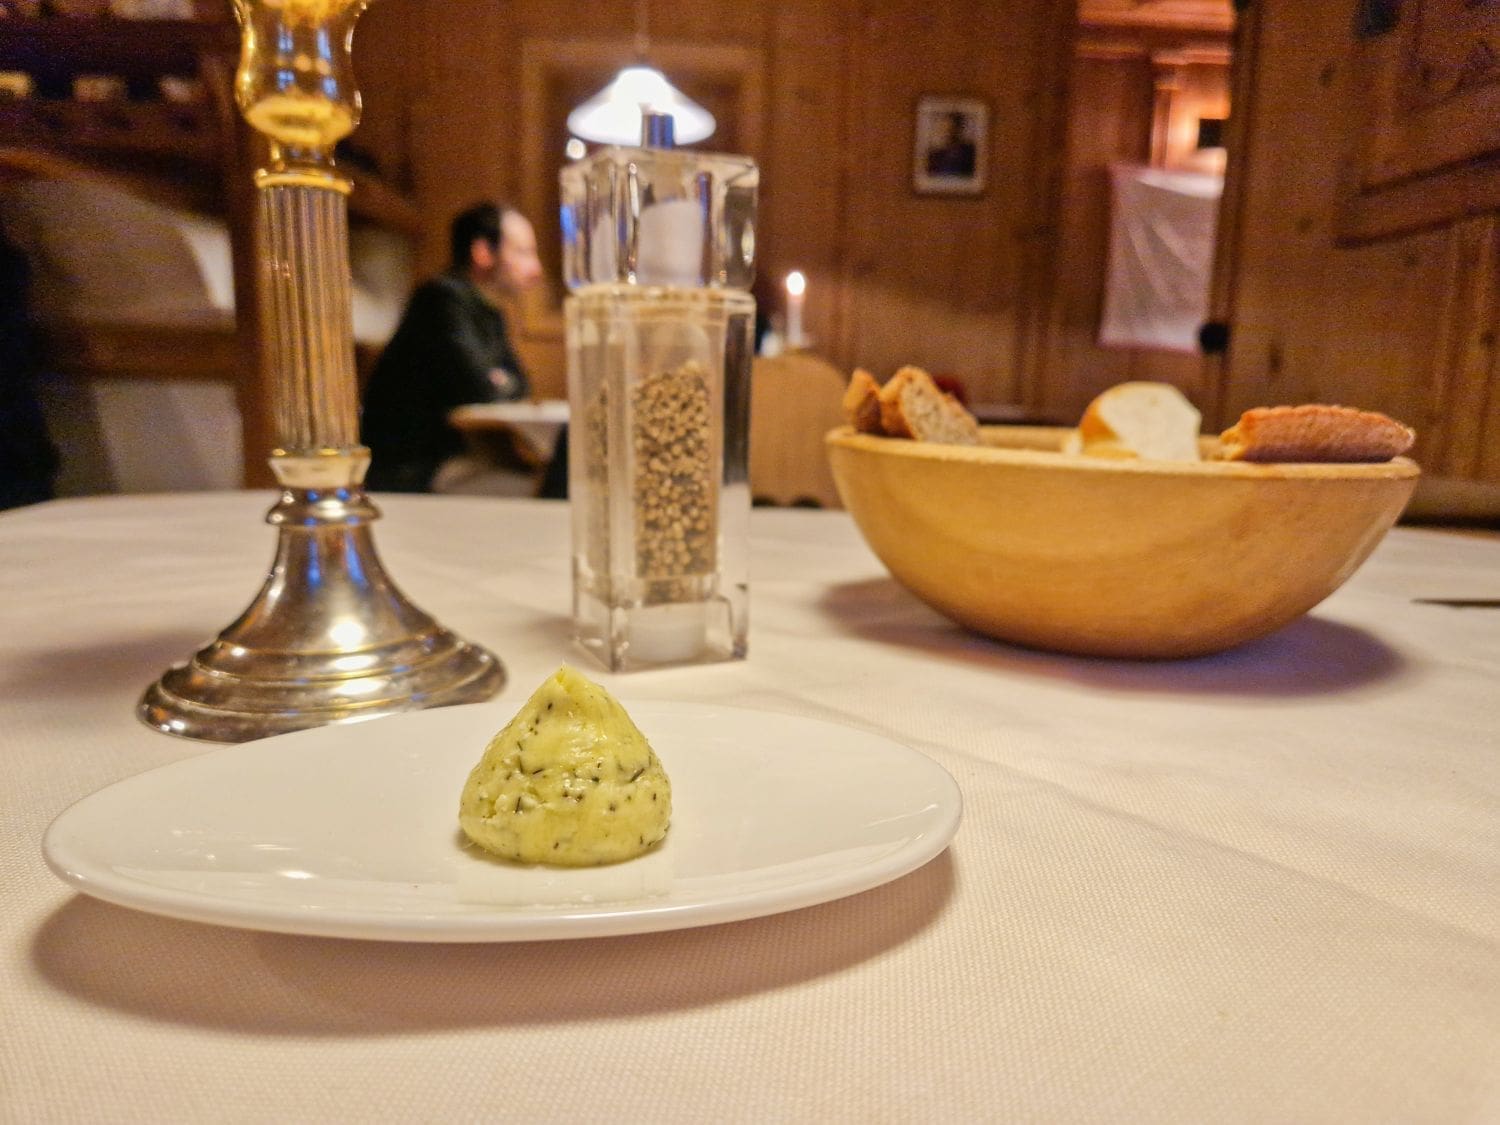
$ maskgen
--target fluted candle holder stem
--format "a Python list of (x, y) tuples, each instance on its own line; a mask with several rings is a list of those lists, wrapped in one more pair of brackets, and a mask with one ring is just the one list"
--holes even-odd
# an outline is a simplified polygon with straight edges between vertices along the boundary
[(280, 449), (305, 453), (328, 448), (348, 449), (358, 445), (356, 388), (352, 331), (352, 306), (344, 181), (336, 179), (327, 188), (285, 183), (280, 177), (261, 176), (258, 244), (265, 274), (262, 323), (272, 327), (267, 359), (273, 373), (273, 410)]

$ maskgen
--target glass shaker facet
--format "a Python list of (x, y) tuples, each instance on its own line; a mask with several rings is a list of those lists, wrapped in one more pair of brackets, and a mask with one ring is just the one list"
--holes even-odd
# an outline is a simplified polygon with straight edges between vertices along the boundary
[(561, 174), (565, 274), (572, 293), (565, 303), (571, 423), (569, 473), (573, 528), (573, 604), (575, 639), (612, 671), (740, 658), (746, 654), (748, 590), (748, 393), (755, 304), (747, 291), (753, 276), (757, 168), (749, 159), (666, 149), (607, 148), (568, 167)]

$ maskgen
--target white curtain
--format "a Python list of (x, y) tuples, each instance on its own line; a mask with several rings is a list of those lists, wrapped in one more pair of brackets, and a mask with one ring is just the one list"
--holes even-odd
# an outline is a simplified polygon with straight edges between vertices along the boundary
[(1161, 348), (1182, 351), (1197, 351), (1197, 333), (1206, 316), (1222, 177), (1214, 174), (1122, 165), (1111, 167), (1112, 193), (1109, 258), (1099, 342), (1105, 346)]

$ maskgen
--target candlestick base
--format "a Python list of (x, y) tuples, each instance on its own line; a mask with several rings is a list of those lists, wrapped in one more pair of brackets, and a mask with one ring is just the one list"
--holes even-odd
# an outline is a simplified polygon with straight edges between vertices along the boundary
[(188, 662), (171, 668), (145, 692), (138, 707), (139, 718), (159, 731), (196, 739), (239, 742), (329, 723), (355, 721), (403, 711), (485, 700), (497, 693), (506, 681), (501, 661), (485, 649), (460, 639), (410, 602), (390, 580), (378, 558), (368, 524), (380, 514), (359, 489), (288, 489), (266, 518), (279, 529), (276, 559), (261, 592), (243, 614)]

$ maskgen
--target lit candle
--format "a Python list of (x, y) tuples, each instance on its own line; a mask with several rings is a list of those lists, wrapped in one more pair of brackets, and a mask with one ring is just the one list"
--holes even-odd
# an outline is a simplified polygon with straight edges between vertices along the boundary
[(803, 309), (805, 297), (806, 281), (804, 274), (797, 269), (787, 275), (785, 283), (788, 296), (786, 323), (786, 347), (790, 349), (803, 347), (805, 342), (803, 332)]

